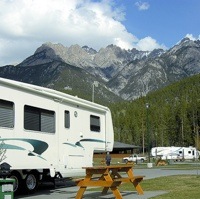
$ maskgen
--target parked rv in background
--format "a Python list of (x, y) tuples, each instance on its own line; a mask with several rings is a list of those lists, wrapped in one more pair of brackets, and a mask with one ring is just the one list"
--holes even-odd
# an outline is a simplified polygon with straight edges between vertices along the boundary
[(94, 152), (101, 152), (112, 151), (114, 141), (114, 137), (111, 113), (108, 108), (79, 98), (46, 88), (6, 79), (0, 78), (0, 139), (1, 145), (6, 151), (4, 162), (8, 163), (11, 167), (11, 173), (10, 177), (15, 179), (14, 191), (19, 191), (21, 188), (26, 189), (30, 192), (36, 189), (39, 181), (50, 179), (77, 176), (84, 174), (83, 166), (93, 166), (93, 156)]
[(159, 157), (163, 160), (175, 160), (179, 161), (188, 160), (194, 160), (199, 159), (199, 155), (200, 155), (198, 150), (194, 147), (176, 147), (172, 146), (170, 147), (155, 147), (151, 149), (151, 156), (154, 157)]

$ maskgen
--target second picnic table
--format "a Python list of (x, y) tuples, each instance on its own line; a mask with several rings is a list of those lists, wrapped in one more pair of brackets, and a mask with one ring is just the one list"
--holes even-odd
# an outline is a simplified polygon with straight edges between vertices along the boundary
[[(114, 195), (117, 199), (122, 199), (121, 193), (120, 192), (118, 188), (122, 183), (127, 182), (131, 182), (134, 186), (138, 194), (141, 195), (143, 194), (143, 190), (140, 184), (141, 181), (143, 180), (144, 176), (134, 176), (133, 171), (133, 165), (112, 165), (110, 166), (100, 166), (88, 167), (84, 167), (82, 168), (86, 170), (86, 174), (85, 178), (81, 179), (77, 179), (76, 182), (77, 186), (80, 186), (76, 196), (76, 199), (82, 199), (84, 193), (87, 187), (103, 187), (102, 194), (106, 194), (109, 189), (111, 189)], [(122, 172), (126, 173), (125, 177), (120, 174)]]

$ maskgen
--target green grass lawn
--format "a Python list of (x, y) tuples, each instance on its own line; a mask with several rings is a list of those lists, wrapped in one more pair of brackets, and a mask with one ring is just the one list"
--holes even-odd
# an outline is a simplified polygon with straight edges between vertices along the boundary
[[(161, 177), (159, 178), (146, 180), (142, 181), (141, 185), (144, 191), (155, 191), (159, 190), (166, 191), (169, 193), (159, 196), (153, 198), (156, 199), (195, 199), (200, 198), (200, 176), (194, 175), (179, 175), (177, 176), (173, 176)], [(125, 183), (127, 184), (123, 184), (120, 188), (123, 190), (133, 190), (131, 184), (129, 183)]]
[[(179, 175), (175, 176), (172, 176), (156, 178), (155, 179), (143, 180), (141, 183), (142, 188), (144, 192), (147, 191), (164, 191), (168, 192), (159, 196), (153, 197), (153, 199), (196, 199), (200, 198), (200, 176), (194, 175)], [(131, 183), (123, 183), (119, 188), (120, 191), (136, 191)], [(103, 189), (101, 188), (92, 188), (91, 191), (100, 191)], [(139, 195), (138, 198), (139, 199)]]

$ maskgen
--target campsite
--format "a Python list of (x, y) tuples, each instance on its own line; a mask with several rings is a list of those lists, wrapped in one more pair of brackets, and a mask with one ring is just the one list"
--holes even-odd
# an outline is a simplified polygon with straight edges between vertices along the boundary
[[(131, 186), (121, 186), (122, 194), (124, 199), (145, 199), (149, 198), (160, 199), (168, 199), (166, 198), (179, 199), (185, 198), (187, 199), (194, 198), (198, 198), (199, 192), (200, 166), (200, 162), (185, 161), (187, 162), (175, 162), (172, 164), (165, 166), (153, 166), (153, 168), (148, 169), (146, 163), (140, 163), (134, 166), (134, 171), (135, 175), (146, 175), (142, 182), (142, 186), (144, 190), (144, 195), (139, 195), (134, 191), (132, 190)], [(44, 199), (54, 199), (74, 198), (75, 194), (78, 189), (72, 182), (68, 181), (62, 184), (59, 184), (55, 189), (52, 184), (45, 184), (40, 187), (37, 193), (30, 195), (20, 195), (15, 198), (18, 199), (40, 199), (41, 197)], [(98, 189), (89, 189), (86, 193), (85, 198), (113, 198), (111, 192), (105, 196), (101, 196), (100, 188)], [(116, 164), (122, 158), (113, 158), (112, 164)], [(96, 159), (96, 163), (97, 165), (101, 159)]]

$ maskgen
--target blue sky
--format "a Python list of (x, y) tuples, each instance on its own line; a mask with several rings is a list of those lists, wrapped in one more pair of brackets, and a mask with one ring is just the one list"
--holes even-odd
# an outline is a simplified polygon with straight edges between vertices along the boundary
[[(158, 43), (162, 43), (169, 48), (171, 47), (188, 34), (192, 34), (193, 36), (198, 38), (200, 33), (200, 0), (152, 0), (146, 1), (128, 0), (122, 1), (124, 0), (118, 0), (119, 4), (125, 3), (126, 11), (126, 19), (123, 23), (129, 32), (136, 36), (140, 39), (149, 36), (155, 39)], [(146, 9), (140, 10), (136, 4), (138, 1), (142, 5), (146, 3), (148, 5)]]
[(109, 44), (113, 44), (125, 49), (137, 48), (139, 50), (151, 50), (158, 48), (169, 49), (186, 36), (192, 39), (200, 39), (200, 23), (199, 17), (200, 9), (200, 0), (105, 0), (0, 0), (0, 66), (19, 63), (34, 53), (36, 49), (46, 42), (59, 43), (66, 47), (77, 44), (81, 46), (86, 45), (97, 50), (104, 48)]

